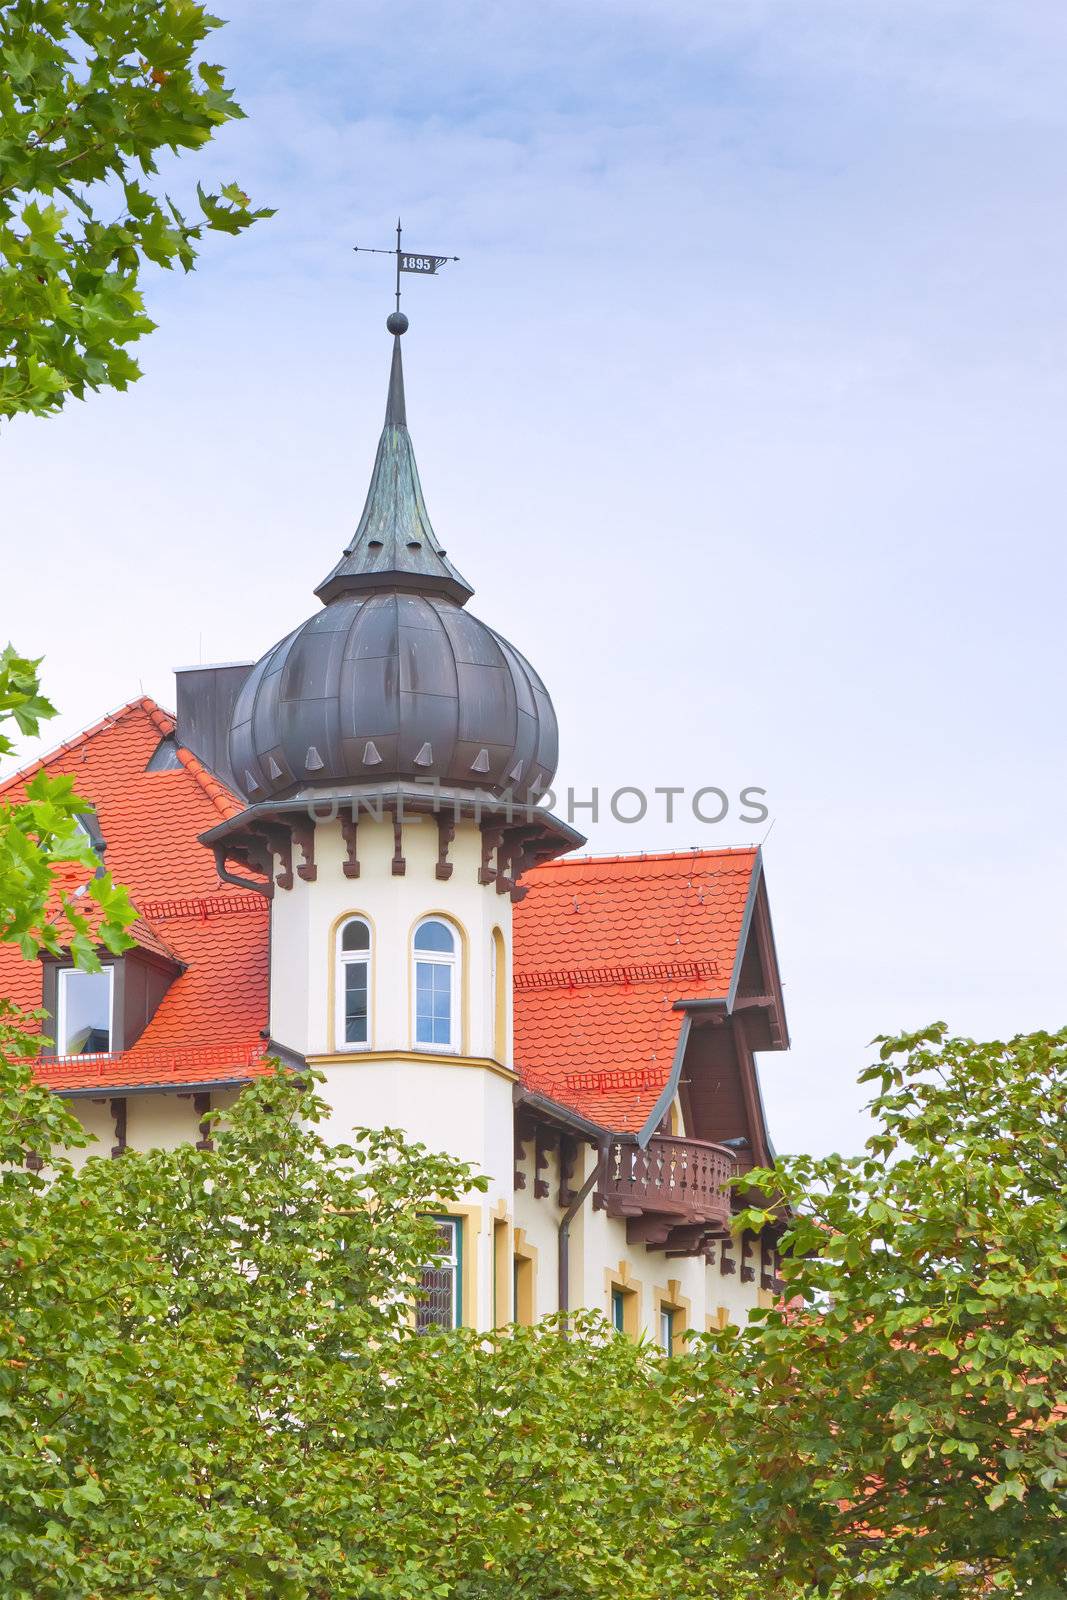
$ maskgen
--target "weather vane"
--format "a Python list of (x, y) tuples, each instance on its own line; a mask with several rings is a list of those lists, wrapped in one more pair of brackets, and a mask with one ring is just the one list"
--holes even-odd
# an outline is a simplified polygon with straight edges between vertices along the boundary
[(421, 254), (404, 251), (401, 246), (401, 223), (399, 217), (396, 229), (397, 242), (395, 249), (386, 250), (373, 247), (353, 247), (356, 253), (375, 253), (393, 255), (396, 260), (396, 314), (400, 316), (400, 298), (401, 294), (400, 277), (402, 272), (425, 274), (436, 274), (439, 268), (449, 261), (459, 261), (459, 256), (441, 256)]

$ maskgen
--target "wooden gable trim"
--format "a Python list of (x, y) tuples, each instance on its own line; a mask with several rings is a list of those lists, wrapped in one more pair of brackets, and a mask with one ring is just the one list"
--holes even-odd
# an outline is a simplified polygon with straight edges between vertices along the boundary
[(771, 1160), (761, 1096), (757, 1079), (755, 1058), (748, 1041), (744, 1014), (738, 1011), (732, 1019), (733, 1034), (748, 1127), (748, 1134), (755, 1163), (760, 1167), (770, 1166)]

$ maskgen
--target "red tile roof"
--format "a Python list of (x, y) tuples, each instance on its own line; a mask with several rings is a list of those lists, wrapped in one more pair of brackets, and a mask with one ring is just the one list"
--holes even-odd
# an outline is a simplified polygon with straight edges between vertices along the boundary
[[(267, 903), (260, 897), (220, 883), (210, 852), (198, 842), (197, 835), (242, 809), (240, 802), (187, 751), (177, 746), (178, 767), (153, 773), (146, 769), (162, 738), (173, 734), (175, 720), (144, 696), (107, 717), (0, 786), (0, 797), (12, 800), (37, 768), (74, 774), (77, 791), (93, 804), (106, 847), (105, 862), (117, 882), (126, 884), (140, 916), (130, 931), (141, 947), (180, 961), (187, 969), (172, 984), (146, 1030), (130, 1049), (117, 1056), (42, 1061), (37, 1070), (55, 1088), (186, 1083), (253, 1076), (265, 1044), (260, 1032), (267, 1026)], [(0, 992), (27, 1010), (41, 1006), (40, 963), (25, 961), (16, 946), (0, 942)]]
[(758, 850), (752, 848), (651, 855), (572, 858), (545, 864), (523, 875), (530, 894), (515, 908), (515, 1060), (524, 1085), (615, 1131), (639, 1132), (667, 1083), (683, 1018), (673, 1004), (682, 999), (726, 999), (737, 964), (746, 908), (758, 861)]

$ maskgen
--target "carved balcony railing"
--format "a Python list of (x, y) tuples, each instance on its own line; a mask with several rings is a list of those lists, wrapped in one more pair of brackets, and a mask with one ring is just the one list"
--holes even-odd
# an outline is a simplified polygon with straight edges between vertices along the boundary
[(635, 1143), (619, 1139), (612, 1140), (599, 1186), (599, 1201), (610, 1215), (626, 1218), (629, 1239), (687, 1254), (705, 1250), (712, 1239), (728, 1235), (731, 1215), (731, 1202), (727, 1182), (738, 1170), (732, 1150), (716, 1144), (670, 1136), (656, 1136), (643, 1150)]

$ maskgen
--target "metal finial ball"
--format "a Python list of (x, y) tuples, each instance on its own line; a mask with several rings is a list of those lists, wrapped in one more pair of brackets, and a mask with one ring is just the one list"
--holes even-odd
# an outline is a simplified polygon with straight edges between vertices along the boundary
[(403, 312), (395, 311), (387, 317), (387, 330), (394, 335), (401, 335), (406, 332), (409, 326), (409, 319)]

